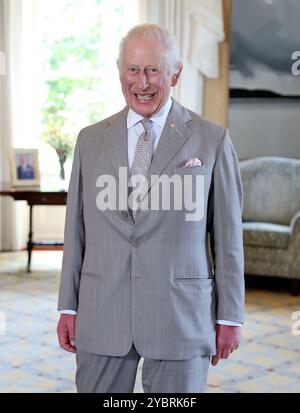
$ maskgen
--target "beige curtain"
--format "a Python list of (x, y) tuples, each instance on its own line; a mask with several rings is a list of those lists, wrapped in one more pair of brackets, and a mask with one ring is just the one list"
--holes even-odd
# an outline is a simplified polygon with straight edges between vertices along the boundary
[[(3, 46), (3, 33), (2, 16), (3, 12), (2, 9), (2, 5), (0, 2), (0, 150), (1, 148), (2, 140), (2, 106), (3, 108), (2, 93), (3, 95), (2, 88), (3, 77), (5, 74), (5, 56), (3, 50), (2, 52)], [(2, 217), (2, 202), (0, 198), (0, 252), (2, 249), (2, 220), (1, 215)], [(2, 180), (2, 151), (1, 149), (0, 151), (0, 183)]]
[[(10, 178), (9, 173), (9, 168), (7, 154), (8, 149), (12, 143), (12, 128), (11, 85), (12, 80), (11, 71), (11, 62), (9, 50), (10, 48), (10, 38), (9, 15), (11, 14), (10, 9), (9, 0), (0, 0), (0, 33), (1, 49), (5, 54), (5, 62), (6, 76), (0, 78), (1, 83), (0, 98), (1, 96), (0, 117), (0, 167), (0, 174), (1, 182), (8, 182)], [(12, 200), (8, 198), (0, 197), (0, 214), (1, 242), (1, 250), (11, 250), (16, 244), (16, 224), (15, 220), (16, 216), (16, 209)]]
[(183, 105), (200, 114), (202, 114), (204, 76), (211, 78), (218, 78), (218, 73), (219, 63), (218, 59), (219, 53), (218, 47), (220, 42), (224, 39), (222, 6), (222, 0), (140, 0), (140, 18), (142, 22), (149, 22), (161, 25), (174, 33), (178, 41), (184, 67), (180, 82), (173, 92), (174, 98), (180, 101)]
[[(35, 76), (34, 67), (36, 63), (36, 32), (35, 17), (37, 13), (38, 0), (0, 0), (1, 50), (5, 52), (6, 62), (6, 76), (1, 78), (0, 137), (0, 178), (1, 182), (10, 182), (8, 155), (8, 149), (12, 147), (31, 147), (34, 136), (34, 112), (35, 108), (33, 102), (35, 98), (34, 89)], [(11, 198), (1, 197), (1, 250), (14, 250), (26, 247), (28, 229), (28, 209), (25, 202), (14, 202)]]

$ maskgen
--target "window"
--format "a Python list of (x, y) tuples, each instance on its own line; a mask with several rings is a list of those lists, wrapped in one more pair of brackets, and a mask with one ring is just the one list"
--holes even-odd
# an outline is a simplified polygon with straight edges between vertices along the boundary
[[(41, 140), (39, 149), (41, 173), (42, 177), (55, 178), (59, 172), (58, 155), (53, 148), (55, 141), (57, 151), (73, 153), (72, 149), (80, 128), (104, 118), (123, 108), (125, 103), (120, 87), (116, 63), (119, 41), (131, 26), (138, 23), (138, 0), (51, 0), (39, 0), (40, 23), (41, 85), (39, 97), (40, 115), (40, 134), (44, 139), (52, 144), (52, 148)], [(71, 159), (66, 164), (66, 176), (70, 174)]]

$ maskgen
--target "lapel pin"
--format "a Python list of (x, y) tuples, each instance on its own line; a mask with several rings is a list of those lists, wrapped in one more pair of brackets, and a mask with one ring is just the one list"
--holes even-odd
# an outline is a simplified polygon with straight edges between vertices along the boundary
[(169, 126), (174, 129), (175, 129), (176, 133), (180, 135), (182, 137), (184, 137), (182, 133), (176, 128), (174, 123), (171, 123)]

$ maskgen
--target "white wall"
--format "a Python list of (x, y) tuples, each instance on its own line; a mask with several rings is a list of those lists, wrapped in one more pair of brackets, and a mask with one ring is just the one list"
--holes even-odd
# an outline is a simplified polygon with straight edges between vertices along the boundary
[(64, 229), (66, 206), (33, 206), (33, 235), (34, 241), (48, 240), (57, 241), (63, 241), (64, 237)]
[(249, 99), (241, 101), (237, 99), (230, 103), (229, 114), (229, 127), (233, 143), (240, 159), (269, 155), (272, 156), (278, 156), (300, 158), (300, 100), (296, 101), (286, 101), (288, 100), (256, 102)]

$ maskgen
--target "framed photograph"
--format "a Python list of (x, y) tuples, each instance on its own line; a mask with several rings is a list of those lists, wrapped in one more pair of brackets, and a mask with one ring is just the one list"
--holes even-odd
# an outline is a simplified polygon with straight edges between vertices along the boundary
[(38, 157), (38, 149), (28, 149), (12, 148), (10, 151), (10, 157), (11, 180), (12, 186), (40, 186), (40, 177)]

